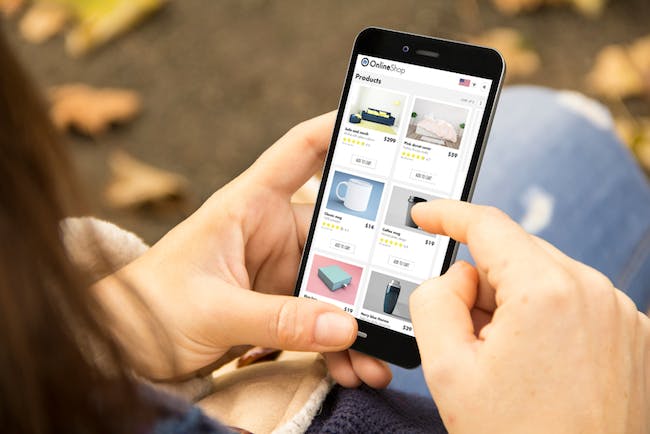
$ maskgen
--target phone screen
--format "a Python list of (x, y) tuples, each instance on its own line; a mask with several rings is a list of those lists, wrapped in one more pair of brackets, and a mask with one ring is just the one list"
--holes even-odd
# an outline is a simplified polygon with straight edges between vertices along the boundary
[(466, 186), (467, 177), (492, 83), (490, 79), (359, 54), (356, 58), (340, 128), (334, 132), (334, 151), (324, 177), (325, 186), (299, 282), (298, 295), (335, 304), (361, 320), (411, 336), (413, 331), (408, 304), (410, 294), (422, 281), (440, 274), (450, 246), (449, 238), (428, 233), (419, 228), (409, 213), (415, 204), (438, 198), (460, 199)]

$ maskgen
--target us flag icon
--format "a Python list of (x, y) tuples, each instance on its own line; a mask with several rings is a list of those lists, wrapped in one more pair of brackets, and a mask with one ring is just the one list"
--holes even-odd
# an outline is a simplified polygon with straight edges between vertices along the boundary
[(470, 85), (470, 80), (468, 79), (461, 78), (459, 81), (459, 85), (469, 87)]

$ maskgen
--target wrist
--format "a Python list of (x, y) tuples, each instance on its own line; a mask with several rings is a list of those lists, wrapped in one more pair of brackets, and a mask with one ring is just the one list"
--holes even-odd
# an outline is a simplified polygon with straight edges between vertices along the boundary
[(102, 308), (106, 311), (109, 322), (107, 327), (123, 350), (131, 367), (139, 374), (147, 378), (165, 378), (173, 375), (174, 369), (174, 360), (168, 342), (169, 338), (164, 328), (152, 310), (148, 301), (139, 290), (141, 286), (138, 267), (140, 258), (120, 270), (105, 277), (94, 284), (91, 289), (95, 294)]

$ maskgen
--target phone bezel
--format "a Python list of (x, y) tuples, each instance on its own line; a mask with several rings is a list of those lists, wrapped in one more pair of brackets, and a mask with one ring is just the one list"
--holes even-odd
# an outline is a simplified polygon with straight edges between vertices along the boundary
[[(345, 81), (340, 100), (335, 124), (322, 175), (323, 182), (328, 178), (357, 59), (361, 54), (405, 63), (491, 79), (492, 83), (486, 103), (477, 138), (477, 145), (474, 150), (460, 200), (469, 201), (471, 199), (499, 94), (505, 71), (505, 64), (500, 54), (494, 49), (453, 41), (371, 27), (363, 30), (357, 37), (351, 54)], [(415, 338), (356, 318), (360, 330), (366, 337), (358, 337), (351, 348), (406, 368), (416, 368), (421, 362)], [(294, 294), (298, 296), (302, 282), (305, 277), (306, 266), (324, 194), (326, 181), (321, 183), (308, 236), (305, 243)], [(454, 240), (450, 240), (442, 267), (441, 274), (446, 271), (455, 257), (458, 245)], [(420, 50), (437, 53), (436, 57), (416, 54)], [(404, 46), (411, 47), (407, 52), (402, 51)]]

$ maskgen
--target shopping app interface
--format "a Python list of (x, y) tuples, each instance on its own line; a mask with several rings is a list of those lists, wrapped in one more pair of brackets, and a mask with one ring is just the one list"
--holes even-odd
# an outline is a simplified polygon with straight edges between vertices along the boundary
[(409, 215), (413, 204), (439, 198), (460, 199), (492, 80), (367, 56), (358, 55), (323, 198), (299, 295), (335, 304), (359, 319), (413, 336), (408, 304), (410, 294), (423, 281), (440, 273), (450, 238), (431, 234), (421, 230)]

